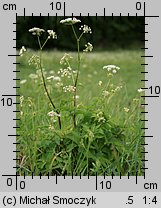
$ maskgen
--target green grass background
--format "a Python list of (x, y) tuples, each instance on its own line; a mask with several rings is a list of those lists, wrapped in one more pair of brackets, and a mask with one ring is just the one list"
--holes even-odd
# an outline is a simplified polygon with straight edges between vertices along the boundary
[[(111, 100), (106, 108), (107, 114), (111, 116), (111, 121), (120, 126), (126, 127), (124, 132), (126, 136), (126, 145), (125, 150), (119, 156), (119, 168), (118, 166), (118, 162), (111, 164), (109, 161), (107, 168), (104, 169), (109, 175), (113, 170), (116, 176), (121, 171), (125, 175), (129, 172), (133, 175), (137, 170), (139, 175), (143, 175), (141, 170), (143, 155), (141, 154), (142, 148), (141, 143), (144, 141), (140, 138), (143, 133), (140, 128), (144, 125), (140, 121), (142, 108), (139, 104), (135, 109), (133, 114), (133, 99), (138, 97), (139, 103), (143, 102), (140, 99), (140, 94), (136, 91), (144, 85), (141, 83), (143, 67), (141, 64), (143, 61), (141, 50), (114, 50), (116, 51), (102, 52), (92, 52), (82, 57), (81, 71), (79, 79), (79, 85), (78, 92), (79, 98), (78, 103), (91, 106), (93, 97), (101, 96), (101, 89), (98, 83), (100, 80), (104, 83), (108, 83), (108, 79), (104, 70), (102, 69), (104, 65), (113, 64), (120, 67), (119, 72), (113, 77), (112, 82), (116, 85), (123, 85), (123, 87)], [(17, 93), (24, 97), (23, 106), (16, 109), (20, 109), (22, 115), (17, 114), (17, 117), (21, 117), (21, 121), (17, 123), (21, 128), (17, 130), (17, 133), (21, 135), (17, 140), (21, 143), (16, 147), (21, 152), (17, 155), (20, 159), (18, 173), (23, 174), (24, 170), (29, 176), (33, 171), (37, 176), (41, 171), (44, 176), (49, 172), (52, 175), (56, 173), (61, 174), (61, 172), (55, 171), (56, 165), (55, 161), (59, 162), (56, 155), (52, 150), (51, 145), (48, 149), (48, 142), (52, 137), (53, 132), (49, 130), (50, 119), (47, 115), (48, 112), (52, 110), (47, 99), (44, 95), (44, 90), (42, 85), (34, 82), (29, 77), (30, 73), (35, 73), (36, 69), (32, 66), (28, 66), (28, 60), (35, 51), (27, 51), (27, 54), (22, 57), (18, 57), (17, 59), (21, 64), (17, 66), (17, 70), (22, 71), (16, 76), (22, 80), (28, 80), (25, 84), (21, 85)], [(46, 71), (54, 71), (56, 76), (57, 72), (60, 68), (60, 60), (64, 53), (65, 52), (53, 51), (43, 52), (43, 64)], [(59, 98), (54, 91), (51, 90), (52, 99), (57, 103), (59, 103)], [(73, 174), (78, 175), (83, 168), (78, 168)], [(130, 109), (129, 113), (124, 112), (124, 106)], [(73, 57), (77, 57), (75, 52), (70, 53)], [(77, 64), (73, 61), (71, 61), (74, 67)], [(127, 163), (128, 169), (125, 168), (124, 163)], [(65, 172), (70, 175), (72, 170)], [(64, 127), (69, 124), (64, 122)], [(95, 166), (99, 163), (97, 160)], [(81, 167), (81, 160), (80, 162), (79, 167)], [(101, 170), (99, 174), (103, 174)], [(19, 86), (18, 81), (16, 86)], [(110, 158), (104, 158), (107, 159), (110, 161)]]

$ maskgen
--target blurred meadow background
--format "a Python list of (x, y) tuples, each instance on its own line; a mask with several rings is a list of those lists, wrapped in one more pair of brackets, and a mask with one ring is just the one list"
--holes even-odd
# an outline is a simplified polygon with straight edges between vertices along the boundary
[[(121, 17), (107, 18), (99, 17), (81, 17), (81, 25), (85, 24), (91, 27), (92, 33), (83, 36), (80, 47), (82, 51), (86, 42), (91, 42), (94, 48), (93, 52), (87, 53), (82, 55), (77, 94), (78, 94), (77, 104), (78, 108), (77, 117), (77, 128), (73, 129), (71, 116), (72, 114), (72, 107), (67, 102), (71, 102), (72, 96), (56, 89), (55, 86), (61, 80), (51, 80), (46, 78), (53, 76), (58, 77), (58, 72), (61, 68), (60, 61), (64, 53), (68, 53), (73, 57), (72, 66), (77, 66), (77, 60), (76, 43), (70, 27), (60, 24), (61, 17), (26, 17), (25, 21), (23, 17), (18, 17), (17, 32), (17, 48), (24, 46), (28, 51), (21, 57), (16, 58), (20, 65), (17, 65), (17, 78), (21, 78), (17, 85), (21, 87), (17, 91), (21, 96), (19, 101), (21, 105), (16, 108), (21, 112), (16, 116), (21, 119), (16, 124), (21, 127), (16, 133), (22, 135), (16, 139), (20, 143), (16, 148), (21, 152), (16, 155), (19, 159), (17, 172), (21, 175), (25, 172), (27, 176), (33, 173), (38, 176), (40, 172), (44, 175), (50, 174), (67, 175), (78, 175), (82, 172), (82, 175), (95, 175), (96, 171), (99, 175), (108, 174), (121, 175), (135, 175), (137, 171), (139, 176), (143, 174), (141, 169), (144, 165), (142, 161), (144, 158), (142, 145), (144, 132), (140, 129), (145, 126), (140, 120), (144, 118), (141, 112), (144, 108), (140, 105), (143, 101), (138, 90), (143, 86), (140, 81), (145, 76), (140, 72), (144, 70), (140, 63), (144, 63), (141, 57), (145, 52), (140, 48), (144, 47), (143, 43), (144, 19), (143, 17)], [(42, 81), (38, 71), (32, 66), (27, 63), (33, 54), (39, 55), (37, 39), (27, 31), (34, 27), (44, 28), (44, 30), (51, 29), (55, 31), (58, 36), (57, 40), (49, 40), (43, 51), (43, 64), (46, 81), (51, 97), (62, 112), (62, 129), (59, 131), (57, 122), (52, 120), (47, 114), (53, 109), (44, 93)], [(109, 84), (109, 78), (103, 68), (105, 65), (115, 65), (120, 67), (118, 73), (112, 77)], [(100, 111), (104, 117), (106, 122), (102, 124), (95, 120)], [(109, 90), (112, 94), (108, 97), (103, 94), (103, 90), (107, 87), (107, 83), (109, 86)], [(79, 32), (77, 25), (75, 25), (76, 32)]]

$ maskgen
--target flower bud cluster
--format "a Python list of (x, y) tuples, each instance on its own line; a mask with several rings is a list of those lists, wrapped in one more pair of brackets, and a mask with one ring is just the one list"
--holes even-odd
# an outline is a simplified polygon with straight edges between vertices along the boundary
[(93, 48), (93, 45), (92, 44), (88, 42), (89, 43), (85, 44), (85, 46), (86, 48), (82, 51), (87, 52), (92, 52)]
[(100, 112), (96, 114), (96, 117), (99, 123), (105, 123), (106, 121), (105, 117), (104, 116), (102, 111), (100, 111)]
[(74, 92), (76, 89), (77, 88), (71, 85), (67, 85), (69, 86), (64, 86), (63, 88), (64, 92)]
[(23, 45), (22, 48), (20, 50), (19, 55), (22, 56), (23, 56), (23, 55), (26, 51), (26, 49)]
[(53, 111), (48, 112), (48, 116), (53, 117), (57, 116), (55, 117), (61, 117), (61, 114), (59, 114), (55, 112), (52, 110)]
[(61, 77), (64, 77), (71, 78), (72, 74), (72, 70), (71, 67), (68, 67), (64, 69), (60, 69), (58, 72), (58, 75), (59, 73)]
[(61, 58), (60, 63), (62, 65), (67, 65), (67, 63), (74, 57), (70, 56), (70, 54), (65, 53), (63, 57)]
[(37, 70), (38, 68), (39, 70), (40, 62), (40, 57), (36, 55), (32, 55), (32, 56), (29, 60), (29, 62), (28, 60), (29, 65), (35, 65)]
[(83, 31), (83, 33), (87, 33), (92, 34), (92, 31), (90, 27), (86, 25), (83, 25), (78, 29)]
[(49, 34), (48, 39), (53, 38), (53, 39), (57, 39), (57, 35), (56, 32), (55, 32), (52, 30), (47, 30), (48, 34)]

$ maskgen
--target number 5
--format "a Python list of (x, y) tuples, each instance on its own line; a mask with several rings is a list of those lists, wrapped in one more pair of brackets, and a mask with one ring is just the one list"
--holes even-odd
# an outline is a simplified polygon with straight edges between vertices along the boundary
[(127, 204), (133, 204), (133, 196), (128, 196), (128, 200)]

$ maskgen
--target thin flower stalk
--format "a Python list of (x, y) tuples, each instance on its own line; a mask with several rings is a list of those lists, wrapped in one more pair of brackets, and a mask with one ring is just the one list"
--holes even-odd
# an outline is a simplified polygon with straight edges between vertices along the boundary
[[(73, 110), (76, 110), (77, 104), (77, 98), (76, 100), (77, 94), (77, 84), (79, 76), (80, 68), (80, 61), (81, 63), (80, 54), (80, 38), (82, 37), (83, 33), (81, 35), (78, 39), (78, 37), (76, 33), (73, 25), (71, 25), (72, 27), (73, 32), (77, 42), (77, 72), (74, 84), (75, 89), (74, 92), (74, 108), (75, 109)], [(74, 126), (75, 128), (76, 126), (76, 113), (74, 112), (73, 118)]]
[[(47, 39), (43, 45), (42, 47), (41, 44), (39, 36), (36, 37), (38, 37), (38, 41), (40, 49), (40, 61), (39, 66), (41, 73), (43, 83), (44, 89), (49, 100), (52, 106), (55, 110), (55, 111), (58, 115), (61, 113), (56, 109), (56, 107), (51, 98), (47, 88), (45, 79), (42, 66), (42, 50), (48, 39), (47, 37)], [(57, 115), (59, 126), (60, 130), (61, 128), (61, 120), (60, 116), (58, 116)]]

